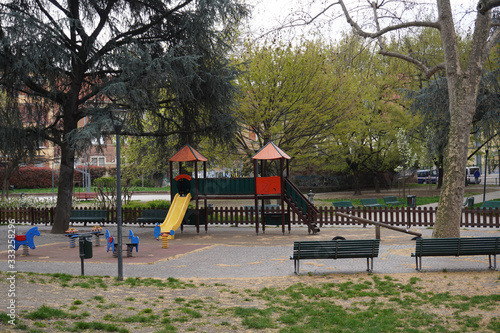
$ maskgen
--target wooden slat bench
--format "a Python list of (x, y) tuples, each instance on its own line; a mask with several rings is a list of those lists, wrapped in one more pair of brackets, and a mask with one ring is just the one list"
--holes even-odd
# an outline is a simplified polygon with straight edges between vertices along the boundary
[(353, 206), (352, 202), (350, 201), (335, 201), (337, 202), (332, 202), (335, 208), (352, 208)]
[(142, 224), (143, 225), (146, 223), (163, 223), (168, 213), (168, 210), (160, 209), (143, 209), (141, 213), (141, 217), (137, 218), (137, 222)]
[(378, 257), (380, 240), (376, 239), (368, 239), (366, 240), (342, 240), (320, 241), (298, 241), (294, 242), (293, 254), (290, 258), (290, 260), (294, 260), (294, 270), (295, 274), (299, 274), (299, 268), (300, 260), (309, 259), (334, 259), (357, 258), (367, 258), (367, 271), (371, 272), (373, 269), (373, 258)]
[(88, 222), (93, 222), (101, 224), (105, 222), (107, 218), (108, 214), (108, 210), (81, 209), (72, 210), (70, 217), (70, 223), (77, 222), (84, 222), (84, 226), (86, 226)]
[(479, 237), (475, 238), (440, 238), (426, 239), (420, 238), (416, 239), (416, 247), (415, 252), (410, 255), (416, 258), (416, 269), (421, 272), (422, 269), (422, 257), (439, 256), (464, 256), (485, 255), (489, 255), (489, 268), (496, 270), (496, 256), (500, 251), (500, 237)]
[(383, 204), (378, 203), (378, 200), (374, 198), (369, 198), (365, 199), (361, 199), (362, 205), (365, 207), (385, 207), (385, 205)]
[(500, 201), (484, 201), (481, 206), (482, 209), (492, 209), (499, 208), (500, 210)]
[(384, 196), (383, 199), (386, 205), (402, 205), (405, 203), (400, 201), (399, 201), (396, 196)]

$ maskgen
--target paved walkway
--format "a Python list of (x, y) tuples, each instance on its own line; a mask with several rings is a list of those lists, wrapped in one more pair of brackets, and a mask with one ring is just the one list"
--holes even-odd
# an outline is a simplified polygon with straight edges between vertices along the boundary
[[(487, 192), (484, 196), (483, 193), (477, 195), (469, 196), (474, 198), (474, 202), (475, 204), (484, 202), (483, 201), (483, 195), (485, 199), (484, 201), (487, 201), (500, 198), (500, 191), (496, 191), (492, 192)], [(419, 206), (420, 207), (437, 207), (438, 205), (438, 203), (433, 203), (431, 204), (430, 204)]]
[[(175, 240), (169, 240), (169, 249), (163, 249), (160, 242), (153, 239), (153, 227), (126, 226), (124, 230), (124, 236), (131, 228), (140, 238), (139, 252), (134, 252), (132, 258), (127, 258), (124, 250), (124, 277), (226, 278), (281, 277), (293, 276), (293, 263), (289, 258), (295, 240), (328, 240), (339, 235), (349, 239), (374, 238), (375, 231), (374, 227), (323, 227), (318, 235), (308, 235), (306, 227), (294, 226), (290, 234), (282, 234), (280, 228), (266, 228), (266, 234), (256, 234), (254, 227), (231, 227), (209, 226), (208, 231), (197, 234), (194, 227), (187, 226), (183, 233), (178, 233)], [(17, 251), (14, 268), (8, 268), (7, 263), (7, 226), (0, 226), (1, 245), (5, 250), (0, 253), (0, 270), (49, 273), (81, 274), (81, 263), (78, 246), (70, 249), (68, 239), (63, 235), (54, 235), (50, 233), (50, 227), (40, 226), (41, 237), (35, 237), (36, 250), (29, 250), (29, 256), (21, 256), (22, 250)], [(415, 244), (410, 235), (384, 229), (381, 232), (380, 256), (374, 260), (374, 273), (386, 274), (395, 273), (415, 273), (415, 260), (411, 256)], [(300, 263), (301, 273), (311, 275), (366, 273), (366, 259), (342, 259), (340, 260), (306, 260)], [(488, 256), (476, 256), (474, 257), (440, 257), (423, 259), (423, 266), (425, 271), (488, 271)], [(84, 260), (85, 275), (117, 276), (117, 259), (112, 257), (102, 242), (100, 247), (93, 247), (93, 258)], [(499, 229), (462, 230), (462, 236), (500, 236)], [(431, 236), (432, 230), (421, 228), (411, 228), (427, 237)], [(32, 226), (16, 226), (16, 234), (22, 234)], [(111, 227), (110, 232), (116, 235), (116, 227)], [(78, 227), (84, 232), (90, 228)]]

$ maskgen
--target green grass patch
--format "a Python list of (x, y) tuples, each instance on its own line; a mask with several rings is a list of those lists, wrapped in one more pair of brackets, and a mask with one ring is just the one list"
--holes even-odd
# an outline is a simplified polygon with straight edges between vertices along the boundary
[(60, 309), (50, 307), (45, 305), (40, 306), (36, 311), (30, 312), (25, 316), (28, 319), (36, 320), (37, 319), (43, 320), (46, 319), (70, 318), (73, 316)]

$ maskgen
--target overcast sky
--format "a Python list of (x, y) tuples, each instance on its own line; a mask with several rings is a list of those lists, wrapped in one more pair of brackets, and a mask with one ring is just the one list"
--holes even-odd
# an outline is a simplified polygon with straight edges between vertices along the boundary
[[(302, 10), (311, 16), (301, 16), (304, 18), (310, 18), (320, 12), (324, 5), (314, 5), (320, 3), (334, 3), (335, 0), (330, 1), (312, 0), (244, 0), (253, 8), (252, 13), (252, 18), (249, 23), (249, 28), (254, 36), (259, 36), (287, 22), (292, 18), (299, 18), (295, 13)], [(335, 39), (335, 35), (344, 30), (348, 30), (347, 24), (340, 12), (340, 7), (336, 4), (322, 16), (322, 19), (317, 21), (319, 26), (306, 28), (306, 31), (320, 33), (329, 35), (330, 38)], [(475, 16), (475, 10), (478, 0), (450, 0), (454, 9), (454, 20), (463, 22), (462, 27), (467, 26), (471, 26)], [(356, 6), (360, 4), (367, 4), (366, 0), (346, 0), (347, 6)], [(432, 10), (435, 14), (436, 9), (435, 0), (420, 0), (432, 4)], [(472, 15), (466, 14), (472, 11), (474, 12)]]

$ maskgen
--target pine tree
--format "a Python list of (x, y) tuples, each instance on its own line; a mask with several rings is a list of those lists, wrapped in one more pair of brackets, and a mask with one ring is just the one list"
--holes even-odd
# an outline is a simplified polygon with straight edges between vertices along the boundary
[[(26, 96), (26, 102), (31, 103), (36, 99), (43, 99), (54, 106), (46, 116), (45, 135), (61, 148), (61, 161), (57, 208), (52, 233), (63, 233), (68, 227), (71, 208), (75, 154), (101, 135), (111, 133), (113, 121), (110, 110), (114, 108), (128, 109), (128, 119), (124, 131), (124, 135), (171, 136), (208, 135), (213, 139), (225, 139), (233, 132), (231, 110), (234, 87), (231, 83), (237, 72), (227, 60), (231, 40), (235, 36), (238, 23), (248, 14), (246, 8), (235, 0), (174, 1), (100, 0), (35, 1), (11, 0), (0, 3), (0, 60), (5, 70), (1, 77), (15, 77), (14, 82), (0, 80), (0, 84), (7, 85)], [(141, 123), (146, 112), (156, 127), (146, 132)], [(78, 122), (86, 116), (88, 120), (86, 126), (78, 128)]]

